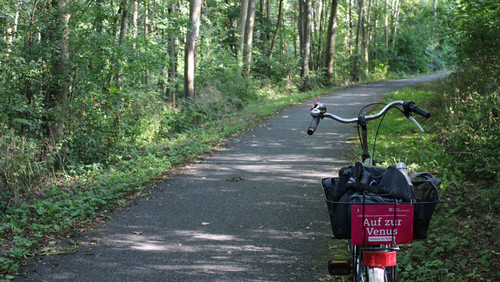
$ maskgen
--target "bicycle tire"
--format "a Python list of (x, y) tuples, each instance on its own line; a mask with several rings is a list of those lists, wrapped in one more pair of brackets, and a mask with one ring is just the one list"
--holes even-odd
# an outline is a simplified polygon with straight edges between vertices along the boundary
[(379, 282), (377, 281), (398, 282), (397, 273), (397, 265), (392, 267), (383, 267), (382, 269), (375, 267), (363, 266), (362, 257), (362, 251), (360, 247), (351, 245), (349, 239), (349, 248), (351, 256), (352, 266), (352, 281), (355, 282)]

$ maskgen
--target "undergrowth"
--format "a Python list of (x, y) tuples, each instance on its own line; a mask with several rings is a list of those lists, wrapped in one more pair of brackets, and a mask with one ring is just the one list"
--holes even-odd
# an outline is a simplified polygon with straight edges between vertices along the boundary
[[(190, 162), (221, 144), (226, 139), (237, 133), (256, 125), (262, 119), (276, 114), (279, 110), (308, 98), (320, 95), (322, 91), (311, 91), (305, 93), (260, 89), (252, 101), (224, 101), (216, 95), (201, 96), (196, 100), (186, 102), (177, 113), (174, 119), (163, 119), (168, 125), (156, 124), (160, 121), (151, 120), (151, 130), (155, 131), (154, 138), (137, 132), (135, 141), (126, 140), (114, 148), (102, 159), (81, 165), (65, 165), (62, 170), (52, 172), (52, 177), (35, 181), (29, 179), (38, 168), (30, 166), (37, 163), (36, 149), (43, 147), (26, 140), (6, 134), (0, 137), (0, 148), (5, 149), (0, 157), (4, 170), (12, 173), (20, 181), (4, 183), (4, 186), (9, 188), (7, 192), (0, 194), (0, 280), (9, 280), (22, 273), (21, 265), (36, 255), (72, 252), (74, 248), (60, 249), (55, 245), (57, 238), (88, 226), (100, 218), (107, 218), (106, 214), (123, 206), (133, 199), (147, 195), (157, 179), (161, 180), (173, 167)], [(30, 158), (25, 161), (21, 160), (16, 161), (17, 167), (7, 166), (7, 158)], [(175, 132), (161, 132), (161, 128), (176, 128)], [(31, 184), (30, 189), (22, 188), (25, 183)], [(90, 158), (96, 158), (89, 152), (83, 152)], [(91, 149), (94, 143), (80, 148)], [(9, 176), (2, 176), (3, 179), (13, 179)], [(42, 163), (41, 168), (48, 167)]]
[[(416, 116), (426, 132), (422, 134), (414, 124), (408, 121), (397, 111), (388, 112), (380, 131), (375, 154), (376, 159), (383, 161), (382, 165), (393, 165), (400, 160), (406, 162), (411, 172), (429, 171), (443, 181), (440, 190), (441, 199), (433, 215), (427, 239), (414, 242), (404, 247), (398, 255), (399, 278), (404, 281), (496, 281), (500, 280), (499, 269), (500, 244), (497, 235), (499, 231), (499, 209), (498, 150), (499, 146), (498, 117), (492, 118), (492, 113), (486, 109), (498, 109), (498, 100), (485, 104), (486, 97), (477, 95), (462, 104), (456, 102), (457, 97), (450, 78), (445, 81), (438, 81), (423, 85), (398, 91), (386, 96), (386, 101), (401, 100), (412, 100), (433, 114), (428, 121)], [(480, 147), (473, 140), (485, 140), (484, 144)], [(475, 126), (476, 130), (470, 129), (470, 123), (484, 123)], [(372, 126), (372, 131), (368, 136), (374, 136), (376, 126)], [(469, 130), (463, 131), (464, 126)], [(482, 107), (476, 108), (479, 103)]]

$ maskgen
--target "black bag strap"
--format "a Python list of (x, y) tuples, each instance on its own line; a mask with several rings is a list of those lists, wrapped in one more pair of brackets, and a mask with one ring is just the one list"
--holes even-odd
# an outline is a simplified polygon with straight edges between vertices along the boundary
[(439, 179), (433, 176), (431, 173), (427, 172), (422, 172), (420, 173), (414, 173), (410, 175), (410, 178), (413, 179), (419, 177), (421, 177), (425, 179), (425, 181), (431, 182), (433, 184), (437, 187), (438, 187), (441, 185), (442, 181)]

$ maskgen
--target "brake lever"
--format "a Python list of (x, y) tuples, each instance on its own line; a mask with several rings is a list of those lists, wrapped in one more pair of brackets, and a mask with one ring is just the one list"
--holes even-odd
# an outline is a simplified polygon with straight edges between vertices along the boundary
[(418, 126), (422, 133), (424, 133), (424, 129), (422, 127), (417, 121), (418, 120), (414, 119), (410, 114), (407, 118), (411, 121), (413, 122)]

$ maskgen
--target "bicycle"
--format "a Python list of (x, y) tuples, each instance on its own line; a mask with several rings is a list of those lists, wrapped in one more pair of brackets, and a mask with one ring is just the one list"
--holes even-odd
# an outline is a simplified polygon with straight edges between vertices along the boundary
[[(397, 109), (424, 132), (422, 127), (412, 115), (413, 112), (425, 118), (430, 118), (430, 113), (419, 107), (412, 101), (394, 101), (384, 106), (378, 113), (366, 116), (361, 113), (368, 107), (379, 103), (373, 103), (365, 106), (356, 118), (344, 118), (328, 112), (323, 104), (315, 102), (310, 113), (313, 119), (306, 133), (312, 135), (322, 119), (327, 118), (343, 123), (357, 123), (358, 133), (362, 149), (361, 162), (356, 162), (354, 166), (340, 169), (339, 177), (321, 179), (324, 190), (334, 239), (349, 239), (350, 260), (328, 261), (328, 272), (333, 275), (352, 275), (352, 281), (397, 281), (397, 253), (400, 249), (398, 244), (410, 243), (415, 239), (426, 239), (432, 213), (439, 199), (438, 187), (441, 182), (428, 173), (407, 174), (406, 166), (403, 162), (387, 168), (377, 167), (368, 150), (367, 122), (382, 118), (375, 135), (372, 154), (374, 154), (376, 141), (380, 126), (387, 112), (392, 109)], [(425, 179), (418, 181), (419, 176)]]

